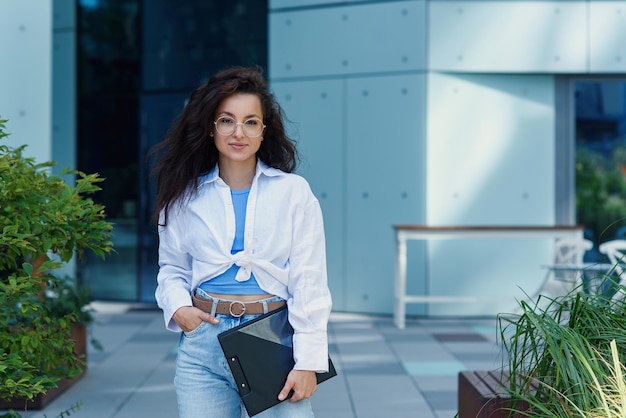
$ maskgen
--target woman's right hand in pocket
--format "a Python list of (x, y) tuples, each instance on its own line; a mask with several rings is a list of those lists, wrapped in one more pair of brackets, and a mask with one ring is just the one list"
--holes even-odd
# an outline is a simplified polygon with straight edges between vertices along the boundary
[(219, 320), (213, 316), (193, 306), (185, 306), (176, 310), (173, 315), (173, 319), (184, 332), (190, 332), (197, 328), (203, 321), (213, 324), (217, 324)]

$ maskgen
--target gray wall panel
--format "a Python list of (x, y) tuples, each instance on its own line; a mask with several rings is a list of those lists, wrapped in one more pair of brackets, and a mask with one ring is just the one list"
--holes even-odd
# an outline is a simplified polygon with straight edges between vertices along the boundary
[(272, 88), (291, 122), (286, 125), (293, 138), (297, 140), (302, 159), (298, 172), (308, 180), (314, 193), (318, 198), (323, 211), (325, 227), (327, 250), (328, 280), (333, 297), (334, 309), (345, 310), (346, 304), (345, 283), (345, 195), (344, 168), (345, 153), (344, 124), (345, 118), (343, 105), (344, 101), (344, 82), (340, 80), (324, 80), (326, 81), (274, 82)]
[[(424, 109), (425, 75), (356, 78), (348, 80), (347, 97), (347, 149), (346, 153), (347, 175), (347, 239), (346, 254), (348, 309), (354, 311), (389, 313), (393, 305), (394, 241), (393, 224), (422, 224), (425, 219), (424, 200)], [(417, 254), (409, 259), (422, 266), (425, 260)], [(418, 281), (420, 267), (416, 267), (415, 272)]]
[(608, 72), (613, 73), (618, 72), (622, 73), (626, 72), (626, 1), (593, 1), (589, 3), (589, 23), (590, 67), (590, 73)]
[(555, 142), (554, 83), (552, 76), (517, 75), (485, 75), (431, 74), (428, 80), (428, 222), (432, 225), (512, 225), (549, 225), (554, 223)]
[(436, 71), (489, 72), (583, 72), (587, 70), (587, 2), (583, 0), (565, 1), (527, 1), (510, 0), (506, 1), (441, 1), (429, 2), (429, 68)]
[(2, 65), (0, 65), (0, 118), (9, 120), (6, 130), (11, 134), (4, 143), (13, 146), (28, 144), (24, 155), (35, 158), (39, 162), (50, 161), (51, 155), (52, 55), (52, 6), (50, 1), (40, 2), (35, 8), (31, 3), (20, 0), (5, 0), (0, 3), (0, 39), (2, 43)]
[(306, 10), (271, 13), (269, 22), (270, 44), (269, 67), (271, 78), (281, 78), (370, 73), (375, 72), (412, 71), (425, 68), (425, 54), (426, 17), (424, 1), (404, 1)]
[[(552, 76), (524, 75), (498, 75), (434, 74), (428, 76), (428, 225), (555, 225), (555, 144), (554, 81)], [(428, 311), (435, 315), (490, 315), (512, 309), (515, 297), (524, 297), (523, 292), (534, 293), (546, 273), (540, 266), (549, 263), (551, 250), (548, 240), (514, 240), (496, 239), (429, 242), (429, 288), (432, 295), (477, 296), (481, 294), (498, 298), (497, 302), (489, 303), (433, 305)]]

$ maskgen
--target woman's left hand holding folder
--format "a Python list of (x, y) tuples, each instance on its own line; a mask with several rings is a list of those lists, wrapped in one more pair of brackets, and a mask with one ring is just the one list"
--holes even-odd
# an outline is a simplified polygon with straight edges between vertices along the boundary
[(301, 370), (292, 369), (288, 376), (285, 384), (277, 398), (282, 401), (287, 398), (290, 392), (294, 391), (290, 401), (294, 402), (311, 397), (317, 388), (317, 380), (315, 371)]

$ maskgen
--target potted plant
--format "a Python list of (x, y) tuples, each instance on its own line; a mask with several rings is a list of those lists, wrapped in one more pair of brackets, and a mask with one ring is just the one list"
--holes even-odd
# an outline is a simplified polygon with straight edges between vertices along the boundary
[[(0, 143), (0, 399), (8, 402), (14, 399), (30, 400), (55, 388), (59, 382), (80, 375), (86, 363), (77, 350), (71, 333), (75, 325), (90, 319), (90, 312), (84, 308), (87, 301), (81, 289), (69, 281), (55, 276), (55, 271), (74, 257), (80, 258), (86, 249), (104, 258), (112, 249), (112, 243), (109, 239), (113, 226), (106, 221), (104, 207), (95, 202), (88, 196), (99, 189), (98, 183), (104, 180), (96, 174), (87, 174), (76, 171), (64, 171), (63, 175), (72, 173), (76, 179), (72, 186), (61, 177), (50, 173), (53, 162), (38, 163), (22, 154), (25, 146), (14, 148)], [(7, 136), (4, 120), (0, 120), (0, 141)]]
[[(599, 406), (589, 411), (585, 411), (579, 408), (575, 401), (571, 399), (554, 388), (545, 385), (546, 389), (553, 392), (556, 399), (562, 399), (561, 403), (568, 406), (567, 410), (571, 410), (576, 416), (583, 418), (622, 418), (626, 416), (626, 390), (625, 367), (617, 347), (616, 340), (610, 342), (611, 355), (608, 359), (605, 353), (596, 352), (593, 360), (598, 360), (604, 365), (606, 370), (600, 370), (601, 374), (597, 374), (597, 370), (588, 363), (586, 367), (593, 382), (589, 385), (590, 393), (592, 393)], [(548, 410), (544, 411), (545, 416), (559, 417), (564, 415), (558, 412), (554, 412)], [(537, 405), (536, 408), (542, 408), (542, 405)]]
[[(576, 289), (569, 294), (558, 298), (541, 297), (534, 303), (520, 301), (521, 313), (517, 315), (499, 315), (499, 330), (506, 354), (504, 368), (509, 371), (507, 384), (511, 398), (510, 416), (548, 417), (557, 418), (572, 417), (623, 416), (619, 415), (594, 415), (601, 411), (607, 411), (625, 407), (623, 397), (615, 397), (625, 385), (623, 378), (620, 356), (626, 355), (626, 301), (620, 297), (608, 297), (602, 294), (589, 294)], [(617, 294), (623, 294), (625, 287), (619, 286)]]

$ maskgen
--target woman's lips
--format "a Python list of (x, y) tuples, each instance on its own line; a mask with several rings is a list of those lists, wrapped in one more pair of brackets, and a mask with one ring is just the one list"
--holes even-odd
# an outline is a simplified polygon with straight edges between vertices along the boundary
[(246, 144), (240, 143), (231, 143), (230, 146), (231, 147), (237, 150), (241, 150), (245, 148), (246, 146)]

